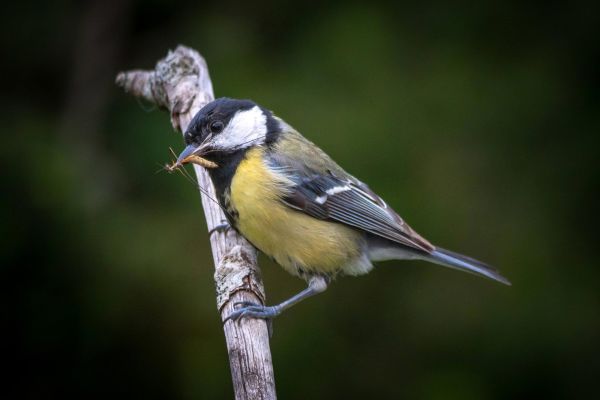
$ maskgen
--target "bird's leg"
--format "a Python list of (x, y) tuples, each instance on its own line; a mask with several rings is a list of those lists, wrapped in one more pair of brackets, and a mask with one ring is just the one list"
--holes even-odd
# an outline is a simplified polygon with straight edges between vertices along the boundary
[(284, 310), (292, 306), (309, 297), (313, 296), (326, 290), (328, 285), (328, 279), (325, 277), (320, 275), (316, 275), (311, 277), (308, 283), (308, 287), (299, 293), (277, 305), (273, 306), (266, 306), (250, 302), (238, 302), (234, 304), (235, 307), (240, 306), (226, 318), (225, 317), (224, 324), (228, 320), (233, 320), (235, 321), (241, 318), (248, 317), (266, 319), (270, 319), (276, 317)]

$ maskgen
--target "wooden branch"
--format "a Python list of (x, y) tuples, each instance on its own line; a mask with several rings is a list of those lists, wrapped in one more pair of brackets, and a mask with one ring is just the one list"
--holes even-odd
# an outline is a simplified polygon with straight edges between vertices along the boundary
[[(127, 92), (151, 102), (169, 111), (173, 127), (183, 133), (194, 115), (206, 104), (214, 99), (212, 85), (205, 60), (194, 50), (180, 45), (175, 51), (170, 51), (166, 57), (157, 63), (155, 70), (147, 71), (137, 70), (119, 73), (115, 82)], [(259, 319), (243, 319), (239, 322), (229, 321), (223, 326), (228, 350), (235, 395), (236, 399), (276, 399), (274, 376), (269, 344), (269, 336), (266, 321)], [(257, 262), (255, 249), (242, 237), (230, 229), (225, 232), (214, 232), (210, 238), (215, 267), (215, 278), (217, 293), (217, 305), (223, 319), (233, 311), (235, 302), (248, 301), (264, 304), (265, 294)], [(225, 216), (219, 207), (206, 195), (200, 193), (209, 232), (215, 227), (225, 221)], [(210, 197), (216, 198), (213, 186), (207, 172), (201, 167), (194, 165), (199, 184)]]

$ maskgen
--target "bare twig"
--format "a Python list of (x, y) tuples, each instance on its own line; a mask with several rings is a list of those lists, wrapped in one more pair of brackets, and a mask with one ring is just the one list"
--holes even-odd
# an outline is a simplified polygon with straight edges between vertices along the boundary
[[(119, 73), (115, 82), (126, 91), (169, 110), (173, 127), (183, 133), (192, 118), (205, 104), (214, 99), (212, 85), (205, 60), (194, 50), (180, 45), (175, 51), (170, 51), (166, 57), (157, 63), (155, 70), (147, 71), (137, 70)], [(234, 302), (248, 301), (264, 303), (265, 297), (264, 290), (256, 260), (256, 251), (246, 240), (230, 229), (223, 232), (212, 230), (226, 219), (219, 207), (210, 200), (209, 196), (215, 198), (214, 189), (207, 173), (201, 166), (194, 165), (199, 184), (208, 195), (201, 193), (201, 197), (209, 232), (213, 232), (210, 238), (215, 266), (215, 278), (217, 293), (217, 305), (223, 319), (233, 311)], [(274, 378), (267, 325), (263, 319), (243, 319), (239, 322), (228, 321), (224, 327), (236, 399), (276, 399)]]

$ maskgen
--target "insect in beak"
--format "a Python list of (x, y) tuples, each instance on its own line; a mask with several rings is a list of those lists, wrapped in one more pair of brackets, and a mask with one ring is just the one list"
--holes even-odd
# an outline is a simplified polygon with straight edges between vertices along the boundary
[[(203, 146), (188, 145), (181, 153), (177, 158), (175, 162), (170, 165), (167, 165), (166, 169), (171, 172), (177, 169), (186, 164), (191, 163), (196, 164), (208, 169), (212, 168), (216, 168), (219, 166), (213, 162), (199, 156), (195, 153), (201, 151)], [(171, 150), (174, 156), (176, 154)]]

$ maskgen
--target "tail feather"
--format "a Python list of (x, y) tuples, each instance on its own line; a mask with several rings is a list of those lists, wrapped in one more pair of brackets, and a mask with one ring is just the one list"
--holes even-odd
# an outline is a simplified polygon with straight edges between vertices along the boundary
[(424, 258), (432, 262), (445, 266), (466, 272), (485, 277), (502, 283), (507, 285), (511, 285), (510, 281), (504, 277), (494, 268), (486, 264), (467, 256), (437, 247), (434, 251)]

